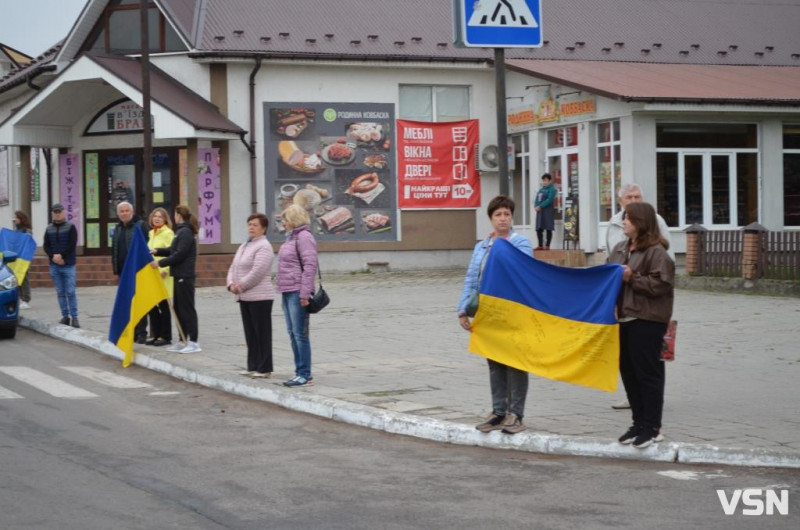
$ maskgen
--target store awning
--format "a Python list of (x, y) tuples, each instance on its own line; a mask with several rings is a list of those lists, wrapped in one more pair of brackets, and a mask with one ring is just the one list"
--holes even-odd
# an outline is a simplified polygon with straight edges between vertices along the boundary
[[(0, 145), (24, 145), (36, 147), (71, 147), (73, 140), (73, 128), (77, 125), (83, 126), (95, 113), (113, 101), (125, 97), (142, 106), (141, 81), (141, 65), (138, 59), (119, 57), (103, 57), (84, 55), (75, 61), (48, 85), (23, 104), (0, 125)], [(245, 131), (220, 113), (214, 105), (152, 64), (150, 74), (151, 96), (151, 111), (154, 127), (153, 139), (236, 140)]]
[(529, 60), (511, 60), (505, 61), (509, 69), (552, 82), (572, 87), (605, 97), (625, 101), (658, 102), (689, 102), (800, 106), (800, 67), (766, 66), (744, 66), (640, 63), (595, 61)]

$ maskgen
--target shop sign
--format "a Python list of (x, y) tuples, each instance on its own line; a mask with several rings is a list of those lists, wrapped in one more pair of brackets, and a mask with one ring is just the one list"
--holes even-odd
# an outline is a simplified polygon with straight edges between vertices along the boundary
[(29, 173), (30, 177), (30, 189), (31, 201), (38, 201), (41, 199), (40, 188), (40, 149), (36, 148), (32, 148), (30, 151), (30, 169)]
[(66, 214), (66, 220), (74, 224), (78, 233), (78, 245), (83, 246), (83, 237), (81, 207), (81, 185), (79, 159), (77, 154), (61, 154), (59, 157), (60, 201), (64, 206)]
[(454, 122), (421, 122), (398, 120), (398, 171), (399, 207), (407, 209), (429, 208), (446, 209), (471, 208), (480, 207), (480, 180), (475, 159), (479, 140), (479, 120), (470, 120)]
[[(127, 98), (116, 102), (102, 110), (91, 120), (89, 125), (86, 130), (84, 135), (100, 135), (141, 132), (143, 130), (144, 118), (144, 112), (142, 107)], [(151, 115), (151, 125), (153, 124)]]
[(532, 105), (514, 108), (507, 115), (507, 124), (508, 132), (512, 134), (533, 129), (538, 126), (563, 123), (570, 123), (585, 120), (588, 116), (596, 113), (596, 97), (580, 97), (567, 100), (555, 97), (548, 92), (542, 99)]
[(207, 149), (198, 149), (197, 179), (198, 193), (198, 211), (199, 233), (198, 239), (200, 244), (212, 244), (221, 242), (221, 175), (219, 149), (214, 147)]
[(264, 103), (267, 212), (270, 217), (270, 233), (278, 235), (287, 234), (280, 213), (291, 204), (299, 205), (309, 213), (311, 231), (318, 241), (395, 241), (398, 237), (397, 214), (397, 180), (395, 174), (395, 144), (394, 105), (381, 103), (300, 102)]

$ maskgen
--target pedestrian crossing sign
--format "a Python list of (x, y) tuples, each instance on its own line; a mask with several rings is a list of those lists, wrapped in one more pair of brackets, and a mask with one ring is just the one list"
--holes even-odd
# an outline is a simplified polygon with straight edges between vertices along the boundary
[(542, 43), (541, 8), (540, 0), (454, 0), (454, 41), (457, 46), (468, 47), (540, 47)]

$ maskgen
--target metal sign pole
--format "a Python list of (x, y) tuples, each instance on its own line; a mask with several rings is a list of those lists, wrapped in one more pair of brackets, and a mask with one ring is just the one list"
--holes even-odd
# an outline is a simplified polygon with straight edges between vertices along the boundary
[(138, 205), (141, 213), (146, 217), (151, 209), (151, 203), (153, 183), (152, 144), (151, 104), (149, 66), (149, 45), (148, 14), (149, 4), (148, 0), (140, 0), (141, 47), (142, 95), (143, 119), (143, 170), (142, 189), (143, 193)]
[(494, 60), (496, 91), (497, 127), (497, 144), (499, 153), (498, 162), (498, 166), (500, 190), (501, 195), (511, 196), (512, 191), (511, 178), (509, 174), (508, 161), (507, 121), (506, 110), (506, 93), (504, 59), (504, 48), (495, 48), (494, 53)]

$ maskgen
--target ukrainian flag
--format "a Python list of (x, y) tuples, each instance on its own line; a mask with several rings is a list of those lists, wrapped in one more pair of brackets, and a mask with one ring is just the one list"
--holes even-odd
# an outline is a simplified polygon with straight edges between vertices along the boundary
[(14, 272), (19, 284), (23, 281), (33, 259), (37, 246), (32, 236), (28, 233), (4, 228), (0, 231), (0, 256), (5, 251), (14, 251), (17, 255), (17, 260), (6, 265)]
[(135, 230), (120, 278), (111, 320), (109, 334), (109, 341), (113, 343), (124, 352), (123, 366), (127, 367), (132, 363), (133, 351), (134, 329), (137, 323), (156, 305), (167, 297), (167, 292), (158, 269), (151, 267), (152, 257), (148, 249), (141, 230)]
[(622, 267), (616, 263), (583, 269), (559, 267), (538, 260), (520, 251), (503, 239), (498, 239), (494, 244), (486, 263), (479, 291), (479, 309), (473, 322), (469, 350), (500, 363), (547, 378), (612, 392), (616, 390), (619, 365), (619, 335), (614, 306), (622, 283)]

